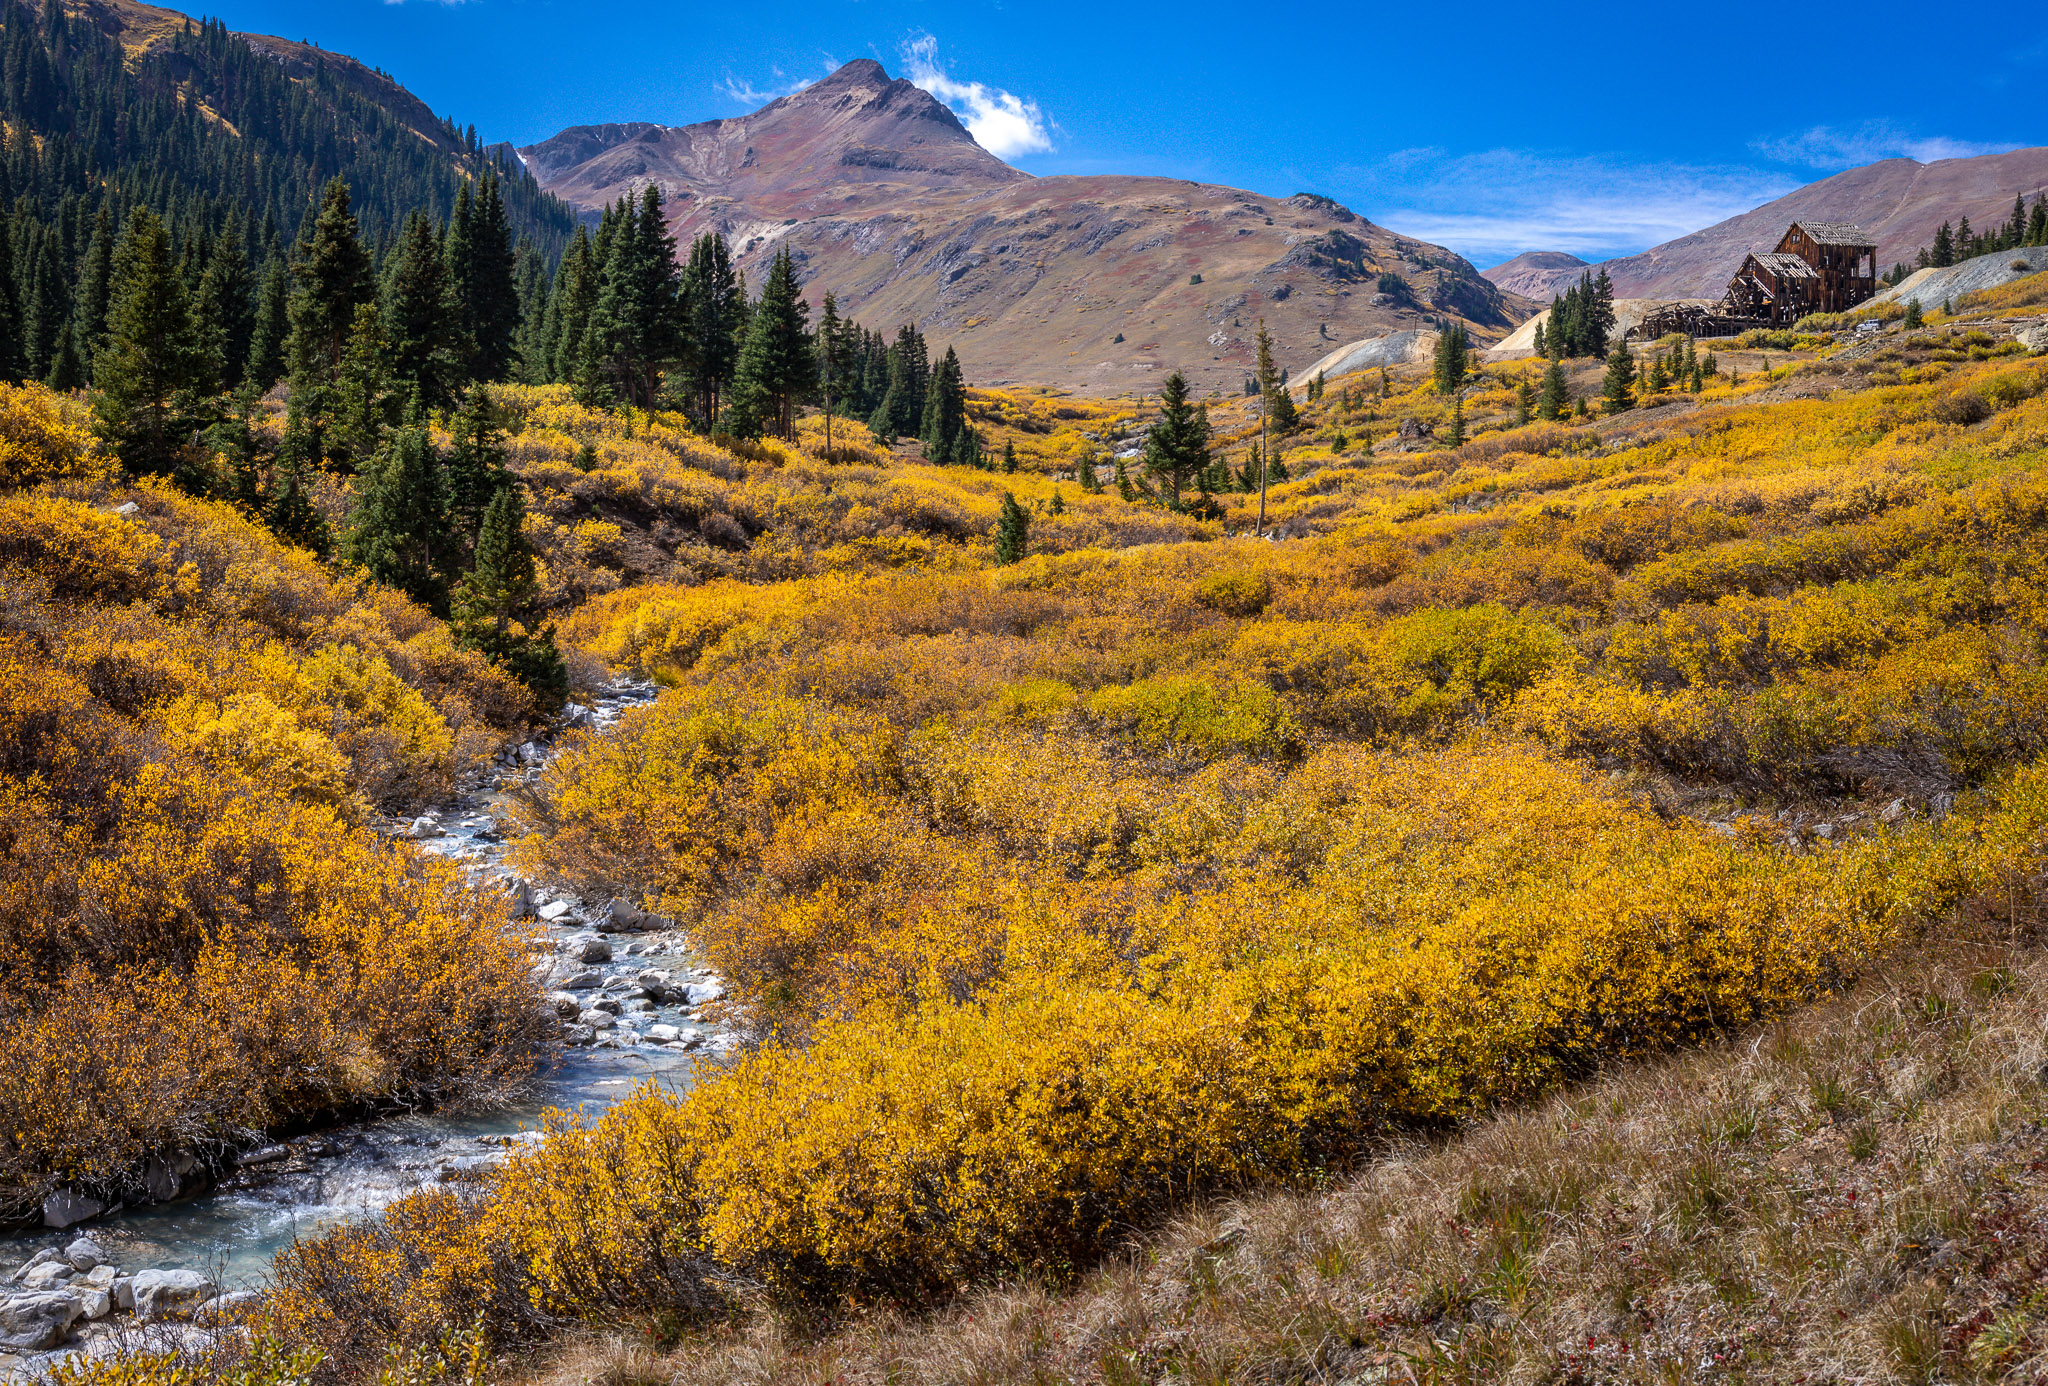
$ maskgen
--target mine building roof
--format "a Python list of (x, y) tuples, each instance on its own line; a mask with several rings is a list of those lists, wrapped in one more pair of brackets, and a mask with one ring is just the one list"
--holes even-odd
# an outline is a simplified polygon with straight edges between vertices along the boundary
[(1770, 252), (1756, 254), (1754, 258), (1761, 267), (1774, 272), (1783, 278), (1818, 278), (1817, 273), (1803, 258), (1790, 253)]
[(1859, 227), (1851, 223), (1818, 221), (1802, 221), (1793, 223), (1815, 242), (1820, 244), (1870, 248), (1875, 245), (1875, 239)]

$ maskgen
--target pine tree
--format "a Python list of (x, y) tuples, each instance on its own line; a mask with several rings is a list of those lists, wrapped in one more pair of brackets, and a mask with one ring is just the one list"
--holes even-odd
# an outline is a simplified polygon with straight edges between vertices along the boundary
[(1950, 223), (1945, 220), (1938, 229), (1933, 242), (1929, 263), (1934, 267), (1948, 267), (1954, 265), (1956, 258), (1955, 235)]
[(474, 564), (455, 589), (451, 605), (451, 630), (458, 644), (478, 651), (526, 685), (546, 709), (558, 708), (568, 692), (567, 671), (550, 625), (542, 625), (543, 609), (533, 550), (523, 531), (524, 507), (515, 485), (501, 485), (482, 514), (474, 548)]
[(1013, 440), (1005, 440), (1003, 459), (1001, 470), (1007, 474), (1014, 474), (1017, 469), (1017, 456)]
[(210, 393), (214, 383), (194, 325), (185, 290), (172, 266), (168, 234), (161, 219), (145, 208), (132, 212), (116, 255), (107, 338), (94, 364), (94, 411), (124, 464), (133, 472), (166, 475), (180, 471), (179, 442), (205, 421), (199, 399)]
[(325, 518), (311, 503), (308, 478), (317, 465), (321, 449), (313, 423), (295, 411), (288, 411), (286, 428), (274, 465), (274, 488), (267, 505), (266, 522), (274, 533), (325, 558), (331, 546), (331, 534)]
[(586, 226), (579, 227), (557, 270), (549, 305), (550, 321), (544, 333), (548, 355), (547, 374), (552, 381), (566, 383), (574, 379), (596, 294), (599, 270), (595, 247)]
[(197, 322), (210, 338), (207, 348), (217, 356), (219, 381), (229, 391), (239, 387), (246, 372), (254, 328), (254, 284), (239, 234), (232, 231), (216, 239), (200, 282), (195, 308)]
[(386, 364), (387, 351), (380, 308), (373, 300), (358, 307), (349, 341), (330, 390), (317, 393), (330, 406), (326, 426), (331, 462), (344, 471), (364, 468), (382, 446), (385, 432), (394, 418), (400, 401), (392, 390)]
[(1181, 492), (1208, 468), (1209, 425), (1206, 412), (1190, 403), (1185, 376), (1178, 369), (1169, 375), (1162, 387), (1159, 419), (1148, 430), (1142, 455), (1146, 471), (1164, 490), (1169, 509), (1181, 509)]
[(1535, 357), (1542, 358), (1550, 354), (1546, 342), (1544, 321), (1538, 321), (1535, 328), (1533, 348)]
[(412, 424), (393, 430), (356, 480), (344, 551), (346, 560), (363, 568), (375, 579), (396, 588), (431, 609), (440, 610), (444, 596), (449, 540), (447, 502), (439, 463), (424, 425)]
[(112, 282), (116, 233), (111, 207), (103, 199), (95, 215), (93, 232), (79, 274), (79, 284), (72, 321), (74, 344), (80, 355), (82, 366), (89, 372), (92, 360), (106, 332)]
[(402, 392), (417, 395), (428, 409), (444, 409), (453, 401), (458, 383), (466, 377), (468, 347), (461, 328), (461, 313), (450, 278), (441, 240), (425, 215), (416, 211), (406, 222), (386, 266), (382, 290), (383, 328), (388, 345), (391, 377)]
[(1461, 447), (1465, 440), (1465, 421), (1462, 396), (1454, 397), (1452, 411), (1444, 444), (1450, 448)]
[(1607, 359), (1607, 368), (1604, 380), (1603, 398), (1606, 412), (1611, 415), (1623, 412), (1635, 406), (1634, 386), (1636, 363), (1625, 342), (1617, 339)]
[(1096, 470), (1094, 453), (1084, 451), (1077, 465), (1077, 481), (1085, 494), (1099, 494), (1102, 489)]
[[(451, 222), (445, 253), (449, 290), (456, 309), (458, 338), (467, 350), (459, 368), (467, 380), (498, 381), (509, 379), (515, 362), (521, 316), (515, 245), (496, 173), (484, 173), (473, 200), (458, 198), (459, 227)], [(672, 241), (666, 251), (673, 262)]]
[(1434, 364), (1434, 382), (1439, 393), (1448, 394), (1461, 387), (1469, 370), (1469, 338), (1463, 324), (1453, 324), (1440, 331)]
[(986, 470), (989, 464), (984, 454), (978, 431), (970, 426), (963, 426), (957, 439), (952, 460), (953, 464), (978, 470)]
[(926, 403), (920, 431), (927, 459), (943, 464), (953, 460), (960, 431), (966, 424), (964, 385), (961, 368), (956, 352), (950, 347), (935, 369), (926, 392)]
[(490, 393), (481, 384), (470, 387), (457, 413), (449, 420), (450, 448), (444, 465), (450, 532), (465, 549), (476, 542), (486, 511), (500, 492), (512, 484), (501, 427)]
[(283, 378), (287, 367), (287, 354), (290, 325), (288, 312), (289, 278), (283, 259), (272, 259), (266, 266), (256, 300), (252, 324), (250, 347), (244, 374), (245, 380), (266, 392)]
[(1564, 371), (1560, 362), (1554, 359), (1548, 363), (1544, 374), (1542, 390), (1537, 409), (1539, 417), (1552, 422), (1562, 419), (1571, 402)]
[(1917, 295), (1907, 301), (1902, 321), (1902, 327), (1908, 330), (1918, 329), (1924, 325), (1924, 309)]
[(843, 358), (845, 324), (838, 313), (835, 296), (828, 291), (825, 296), (814, 345), (814, 356), (817, 362), (819, 377), (819, 397), (824, 419), (825, 448), (828, 461), (832, 458), (831, 428), (834, 409), (844, 388), (841, 378), (845, 365)]
[(685, 314), (680, 273), (675, 264), (673, 239), (667, 232), (658, 185), (648, 183), (637, 206), (623, 197), (617, 207), (615, 227), (605, 256), (596, 299), (585, 338), (585, 364), (595, 365), (628, 404), (652, 409), (660, 390), (661, 377), (684, 357)]
[[(793, 437), (797, 405), (816, 390), (817, 368), (808, 322), (808, 307), (800, 294), (793, 257), (785, 246), (774, 258), (761, 295), (750, 311), (727, 408), (728, 432), (746, 438), (767, 430), (787, 439)], [(943, 463), (948, 460), (958, 435), (960, 416), (956, 414), (934, 452), (932, 435), (927, 431), (927, 458)], [(958, 361), (949, 355), (953, 367), (957, 405)]]
[(370, 258), (360, 240), (358, 222), (351, 208), (349, 185), (335, 177), (324, 190), (321, 208), (292, 267), (294, 286), (287, 308), (291, 331), (286, 355), (294, 389), (322, 389), (331, 383), (354, 331), (358, 309), (375, 299)]
[(997, 525), (995, 544), (995, 563), (1000, 566), (1007, 566), (1018, 562), (1025, 556), (1028, 546), (1029, 518), (1012, 493), (1005, 491)]
[(717, 233), (704, 233), (693, 244), (681, 283), (687, 316), (687, 342), (698, 421), (706, 428), (717, 418), (736, 369), (741, 332), (746, 316), (744, 293), (732, 264), (726, 241)]
[(1531, 422), (1535, 400), (1535, 391), (1528, 378), (1524, 377), (1518, 380), (1516, 388), (1514, 423), (1518, 428)]

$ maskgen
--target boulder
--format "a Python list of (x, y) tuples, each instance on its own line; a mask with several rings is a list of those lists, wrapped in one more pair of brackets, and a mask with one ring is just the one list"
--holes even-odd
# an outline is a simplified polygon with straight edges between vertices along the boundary
[(62, 1252), (55, 1248), (46, 1247), (33, 1254), (30, 1259), (17, 1268), (7, 1279), (11, 1282), (19, 1282), (31, 1271), (37, 1267), (62, 1258)]
[(622, 897), (613, 897), (604, 909), (604, 926), (614, 931), (623, 932), (643, 931), (662, 927), (662, 920)]
[(613, 1017), (609, 1012), (593, 1008), (580, 1013), (577, 1018), (578, 1024), (596, 1030), (603, 1030), (611, 1025)]
[(40, 1352), (56, 1347), (67, 1335), (72, 1324), (84, 1315), (85, 1306), (79, 1295), (61, 1290), (16, 1295), (0, 1299), (0, 1349), (18, 1352)]
[(613, 957), (613, 950), (609, 941), (594, 933), (572, 935), (562, 943), (563, 954), (573, 961), (585, 964), (609, 963)]
[(139, 505), (135, 502), (129, 501), (113, 509), (112, 514), (119, 516), (132, 516), (139, 513)]
[(78, 1272), (89, 1272), (107, 1262), (109, 1258), (104, 1249), (90, 1237), (80, 1237), (69, 1244), (64, 1251), (64, 1258)]
[(113, 1298), (106, 1290), (85, 1288), (74, 1291), (82, 1304), (82, 1317), (87, 1320), (96, 1321), (109, 1317), (113, 1311)]
[(667, 1024), (653, 1024), (645, 1032), (648, 1039), (657, 1042), (666, 1043), (678, 1041), (682, 1036), (682, 1032), (679, 1027)]
[(2048, 352), (2048, 321), (2022, 330), (2016, 334), (2016, 340), (2031, 352), (2038, 353)]
[(572, 910), (571, 903), (565, 900), (556, 900), (540, 907), (536, 912), (539, 918), (545, 922), (553, 923), (566, 915)]
[(559, 983), (559, 990), (572, 992), (597, 988), (603, 980), (602, 973), (594, 969), (584, 969), (567, 974)]
[(60, 1288), (74, 1276), (73, 1268), (63, 1260), (59, 1259), (34, 1266), (19, 1278), (21, 1283), (28, 1292), (45, 1292)]
[(414, 839), (429, 839), (443, 835), (442, 826), (431, 816), (422, 816), (412, 821), (405, 834)]
[(581, 1024), (566, 1026), (562, 1038), (564, 1044), (572, 1046), (588, 1046), (595, 1040), (595, 1031), (593, 1027)]
[(556, 991), (547, 996), (547, 1004), (560, 1019), (573, 1019), (582, 1008), (579, 998), (569, 991)]
[(249, 1290), (239, 1290), (219, 1295), (204, 1302), (192, 1314), (194, 1321), (203, 1323), (233, 1316), (237, 1311), (255, 1306), (261, 1302), (261, 1293)]
[(681, 992), (670, 973), (659, 969), (647, 969), (636, 974), (634, 978), (639, 987), (657, 1002), (667, 1002), (680, 996)]
[(688, 1005), (695, 1006), (723, 999), (725, 992), (722, 984), (714, 981), (703, 983), (693, 983), (686, 988), (686, 997)]
[(614, 998), (606, 996), (601, 996), (590, 1002), (589, 1009), (617, 1016), (622, 1008), (620, 1002)]
[(168, 1270), (146, 1270), (138, 1273), (131, 1279), (136, 1314), (145, 1319), (182, 1317), (193, 1308), (213, 1297), (217, 1289), (214, 1282), (197, 1272), (183, 1269)]
[(135, 1309), (134, 1280), (133, 1276), (120, 1276), (107, 1287), (114, 1300), (116, 1307), (125, 1312), (131, 1312)]
[(45, 1226), (61, 1229), (97, 1216), (106, 1211), (107, 1204), (69, 1189), (58, 1189), (47, 1197), (41, 1207)]
[(109, 1290), (119, 1275), (118, 1267), (108, 1263), (102, 1263), (83, 1275), (74, 1279), (72, 1288), (79, 1289)]
[(522, 879), (514, 877), (505, 879), (503, 887), (503, 896), (508, 917), (512, 919), (522, 919), (533, 913), (531, 884)]

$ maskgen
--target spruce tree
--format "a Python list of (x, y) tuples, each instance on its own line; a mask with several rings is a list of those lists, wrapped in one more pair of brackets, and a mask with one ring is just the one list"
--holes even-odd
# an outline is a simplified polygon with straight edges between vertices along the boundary
[[(456, 308), (459, 336), (467, 355), (459, 365), (466, 380), (499, 381), (510, 379), (517, 351), (521, 312), (515, 244), (496, 173), (485, 172), (459, 231), (452, 223), (445, 250), (449, 289)], [(673, 243), (666, 248), (672, 266)]]
[(1917, 295), (1907, 301), (1902, 321), (1902, 327), (1908, 330), (1918, 329), (1924, 325), (1924, 309)]
[(1143, 455), (1146, 472), (1163, 487), (1169, 509), (1181, 509), (1181, 492), (1208, 468), (1209, 427), (1206, 412), (1190, 402), (1185, 377), (1178, 369), (1169, 375), (1162, 388), (1159, 420), (1147, 431)]
[(87, 372), (106, 331), (112, 284), (114, 252), (117, 239), (112, 211), (108, 201), (102, 200), (94, 218), (93, 232), (81, 267), (72, 323), (75, 347)]
[(1012, 493), (1005, 491), (999, 515), (995, 540), (995, 563), (1006, 566), (1019, 562), (1025, 555), (1028, 547), (1029, 518)]
[(423, 422), (391, 430), (382, 447), (357, 476), (343, 552), (346, 560), (433, 610), (443, 609), (449, 542), (447, 502), (440, 465)]
[(1462, 396), (1453, 398), (1453, 405), (1444, 446), (1452, 448), (1461, 447), (1465, 440), (1465, 423)]
[(543, 624), (543, 609), (533, 550), (523, 531), (524, 507), (516, 487), (509, 482), (498, 489), (483, 513), (475, 542), (473, 566), (456, 587), (451, 604), (451, 627), (457, 643), (478, 651), (526, 685), (546, 709), (559, 707), (567, 692), (567, 669), (555, 642), (553, 626)]
[(166, 475), (180, 471), (180, 442), (205, 421), (200, 402), (215, 385), (194, 324), (186, 292), (172, 265), (168, 232), (156, 214), (141, 207), (131, 214), (116, 255), (107, 337), (94, 363), (94, 406), (99, 422), (124, 464), (133, 472)]
[(256, 286), (239, 235), (232, 231), (216, 239), (200, 281), (195, 310), (198, 323), (209, 338), (208, 349), (217, 356), (219, 381), (228, 390), (239, 388), (245, 376), (254, 328), (254, 300)]
[(716, 420), (736, 370), (741, 331), (747, 315), (744, 295), (723, 236), (708, 231), (693, 242), (681, 283), (687, 322), (687, 345), (696, 416), (700, 426), (708, 428)]
[(284, 260), (275, 257), (266, 264), (255, 303), (249, 352), (244, 373), (245, 380), (266, 392), (283, 378), (287, 368), (287, 349), (290, 327), (288, 311), (289, 279)]
[(67, 393), (83, 388), (86, 383), (86, 375), (80, 355), (75, 346), (75, 331), (68, 323), (60, 334), (57, 347), (44, 383), (54, 390)]
[[(752, 306), (731, 389), (726, 431), (738, 437), (752, 437), (766, 430), (786, 439), (794, 436), (796, 406), (815, 390), (817, 369), (808, 322), (808, 307), (799, 292), (794, 261), (786, 247), (775, 256), (760, 299)], [(927, 433), (927, 459), (941, 463), (948, 461), (958, 434), (960, 416), (955, 414), (952, 427), (936, 440)], [(954, 380), (958, 379), (958, 362), (953, 358)]]
[(266, 506), (266, 523), (274, 533), (325, 558), (331, 547), (331, 534), (326, 519), (312, 503), (309, 491), (311, 473), (316, 469), (322, 448), (312, 420), (288, 409), (287, 424), (273, 468), (273, 488)]
[(643, 408), (654, 408), (664, 374), (676, 366), (684, 354), (684, 305), (673, 240), (667, 231), (658, 185), (647, 184), (638, 205), (622, 197), (604, 260), (586, 339), (586, 365), (594, 365), (627, 404)]
[(374, 300), (371, 259), (360, 240), (358, 222), (352, 210), (348, 184), (335, 177), (324, 190), (320, 210), (292, 266), (294, 287), (287, 306), (290, 329), (287, 357), (294, 389), (322, 389), (331, 383), (355, 328), (358, 309)]
[(1617, 339), (1608, 357), (1603, 392), (1605, 411), (1612, 416), (1632, 408), (1635, 402), (1633, 387), (1636, 365), (1625, 341)]
[(475, 543), (486, 511), (500, 491), (512, 484), (501, 425), (488, 389), (474, 384), (463, 399), (460, 409), (449, 419), (450, 447), (444, 466), (451, 532), (464, 549)]
[(548, 379), (566, 384), (574, 380), (597, 291), (599, 269), (595, 247), (587, 227), (581, 225), (558, 266), (549, 305), (550, 320), (546, 334), (547, 372)]
[(364, 468), (381, 447), (387, 429), (394, 420), (401, 400), (391, 388), (381, 310), (373, 300), (358, 307), (353, 328), (330, 390), (318, 394), (329, 405), (326, 423), (331, 462), (344, 471)]
[(1527, 378), (1523, 376), (1516, 384), (1514, 423), (1517, 427), (1524, 426), (1530, 422), (1533, 414), (1535, 399), (1535, 389)]
[(1017, 456), (1013, 440), (1005, 440), (1003, 458), (1001, 470), (1007, 474), (1014, 474), (1017, 469)]
[(1077, 481), (1085, 494), (1099, 494), (1102, 489), (1095, 466), (1095, 457), (1092, 451), (1083, 451), (1077, 465)]
[(383, 329), (388, 346), (391, 378), (404, 394), (417, 394), (428, 409), (444, 409), (454, 400), (458, 383), (466, 377), (470, 349), (461, 326), (461, 315), (440, 238), (425, 214), (417, 212), (408, 217), (386, 266), (381, 296)]
[(1065, 512), (1066, 506), (1059, 488), (1056, 485), (1048, 506), (1048, 514), (1059, 515)]
[(958, 355), (949, 347), (934, 372), (926, 393), (926, 403), (920, 431), (927, 459), (941, 464), (951, 461), (960, 431), (966, 424), (964, 388)]

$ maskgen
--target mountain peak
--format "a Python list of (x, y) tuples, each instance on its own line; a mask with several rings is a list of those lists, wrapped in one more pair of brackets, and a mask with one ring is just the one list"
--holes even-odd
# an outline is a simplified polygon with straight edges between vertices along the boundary
[(892, 80), (881, 63), (871, 58), (857, 58), (846, 63), (813, 85), (811, 91), (852, 87), (882, 88), (889, 85)]

